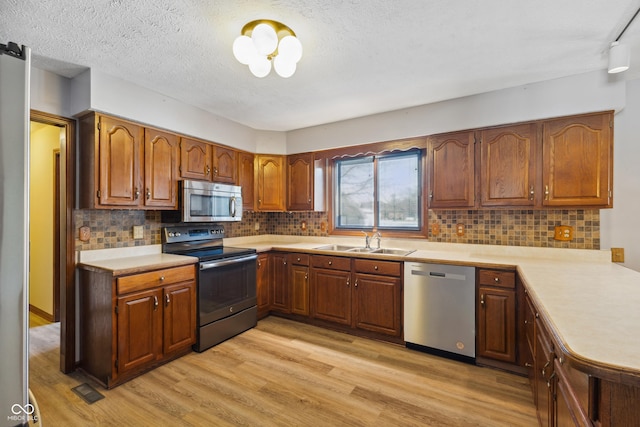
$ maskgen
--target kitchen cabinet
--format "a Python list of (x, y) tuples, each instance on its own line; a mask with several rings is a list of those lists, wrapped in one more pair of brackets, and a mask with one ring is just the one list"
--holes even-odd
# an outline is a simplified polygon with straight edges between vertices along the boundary
[(535, 206), (535, 194), (541, 195), (540, 187), (536, 188), (536, 180), (539, 175), (536, 168), (539, 149), (537, 130), (535, 123), (516, 125), (485, 129), (479, 131), (480, 137), (480, 202), (483, 207), (514, 206)]
[(254, 154), (247, 152), (238, 152), (238, 183), (241, 187), (241, 191), (244, 211), (250, 211), (254, 210), (255, 195), (254, 166)]
[(314, 158), (313, 153), (304, 153), (287, 156), (287, 210), (313, 210), (314, 192)]
[(611, 112), (605, 112), (547, 120), (542, 123), (543, 131), (543, 180), (544, 190), (543, 205), (550, 207), (561, 206), (566, 207), (571, 206), (612, 207), (613, 143), (613, 116)]
[(255, 164), (256, 202), (255, 209), (259, 211), (285, 211), (285, 206), (286, 189), (285, 156), (279, 155), (262, 155), (260, 154), (255, 156)]
[(257, 315), (258, 319), (262, 318), (268, 315), (271, 307), (271, 285), (269, 263), (269, 255), (266, 253), (259, 253), (257, 260), (256, 280), (257, 294)]
[(179, 141), (176, 135), (149, 128), (144, 128), (144, 205), (147, 207), (177, 209), (178, 203), (177, 187), (178, 175)]
[(214, 145), (212, 151), (213, 166), (212, 175), (212, 181), (234, 185), (237, 183), (237, 153), (235, 150), (228, 148)]
[(352, 322), (351, 258), (320, 255), (312, 255), (311, 260), (311, 317), (351, 327)]
[(354, 259), (353, 263), (354, 269), (353, 306), (354, 327), (361, 329), (393, 336), (400, 336), (402, 331), (401, 297), (402, 293), (402, 264), (398, 262), (363, 259)]
[(186, 265), (115, 277), (111, 271), (79, 268), (81, 317), (80, 350), (81, 368), (108, 388), (118, 385), (152, 368), (189, 352), (196, 339), (196, 290), (194, 265)]
[(479, 269), (477, 277), (478, 295), (478, 302), (476, 310), (477, 316), (477, 358), (485, 358), (515, 364), (517, 343), (516, 338), (516, 305), (515, 272), (483, 269)]
[(271, 294), (271, 310), (283, 313), (290, 313), (290, 293), (288, 261), (288, 257), (286, 253), (272, 252), (270, 256)]
[(427, 140), (429, 181), (428, 182), (428, 208), (470, 208), (475, 206), (475, 133), (471, 131), (429, 136)]
[(309, 307), (309, 254), (289, 254), (289, 268), (290, 288), (291, 296), (290, 300), (291, 304), (291, 313), (305, 316), (309, 316), (310, 312)]
[(190, 179), (211, 181), (212, 175), (211, 161), (213, 148), (212, 145), (203, 141), (182, 137), (180, 143), (180, 177), (183, 179)]
[(108, 209), (128, 208), (143, 209), (177, 209), (177, 183), (178, 137), (173, 134), (141, 126), (131, 122), (95, 113), (90, 113), (80, 118), (81, 139), (86, 142), (80, 145), (80, 155), (79, 204), (81, 208)]

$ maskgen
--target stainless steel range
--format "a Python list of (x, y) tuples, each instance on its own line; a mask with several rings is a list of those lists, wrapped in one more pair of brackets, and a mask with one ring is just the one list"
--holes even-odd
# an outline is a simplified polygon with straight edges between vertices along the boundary
[(224, 229), (222, 225), (215, 224), (195, 225), (163, 227), (162, 240), (162, 250), (166, 253), (194, 256), (199, 259), (199, 271), (197, 279), (198, 328), (197, 333), (197, 341), (194, 347), (195, 351), (201, 352), (221, 342), (253, 327), (257, 324), (256, 289), (256, 249), (227, 247), (223, 246)]

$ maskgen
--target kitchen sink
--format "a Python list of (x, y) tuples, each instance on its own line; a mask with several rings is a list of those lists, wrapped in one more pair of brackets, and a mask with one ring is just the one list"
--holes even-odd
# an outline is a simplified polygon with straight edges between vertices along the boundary
[(360, 249), (357, 247), (345, 245), (333, 244), (331, 245), (326, 245), (318, 247), (312, 248), (317, 250), (338, 251), (348, 251), (354, 249)]
[(380, 248), (372, 251), (371, 253), (383, 254), (394, 255), (405, 256), (413, 252), (415, 252), (415, 250), (396, 249), (394, 248)]
[(376, 250), (372, 248), (360, 247), (354, 247), (356, 248), (349, 249), (348, 252), (368, 253), (372, 253)]

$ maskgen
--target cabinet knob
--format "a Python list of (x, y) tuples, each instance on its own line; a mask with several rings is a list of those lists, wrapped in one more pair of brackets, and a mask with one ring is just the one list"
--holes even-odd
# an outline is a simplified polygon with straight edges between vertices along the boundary
[(549, 186), (547, 185), (545, 185), (545, 200), (549, 200)]
[(305, 275), (304, 279), (307, 280), (308, 278), (308, 274), (305, 274)]
[(535, 186), (531, 185), (529, 190), (530, 192), (530, 198), (528, 199), (533, 200), (534, 200), (534, 187)]
[(533, 364), (528, 362), (527, 362), (523, 365), (528, 368), (529, 368), (533, 366)]
[(170, 296), (171, 295), (167, 294), (165, 296), (165, 306), (168, 306), (170, 303)]
[(297, 257), (297, 262), (300, 262), (301, 260), (301, 258), (299, 257)]
[(154, 311), (157, 310), (158, 304), (159, 304), (157, 296), (154, 296)]
[(146, 191), (146, 199), (149, 200), (151, 196), (151, 193), (149, 188), (147, 188)]
[(346, 282), (347, 287), (351, 286), (350, 285), (350, 279), (348, 278)]
[(498, 283), (500, 282), (500, 279), (497, 277), (495, 277), (494, 280), (497, 284)]
[(332, 265), (332, 261), (328, 261), (328, 265)]
[(376, 265), (374, 266), (374, 270), (378, 271), (376, 270), (378, 270), (378, 266)]
[(160, 276), (159, 280), (161, 281), (161, 282), (165, 280), (165, 276)]
[(354, 288), (355, 286), (357, 289), (358, 285), (358, 280), (357, 278), (354, 284)]
[(138, 199), (140, 195), (140, 191), (139, 191), (138, 187), (135, 187), (134, 192), (134, 198), (137, 200)]
[(480, 303), (483, 307), (485, 303), (484, 298), (484, 294), (481, 294), (481, 298)]
[(207, 176), (209, 174), (211, 170), (209, 165), (207, 165), (206, 168), (206, 172)]
[(213, 170), (214, 175), (217, 176), (218, 174), (218, 168), (216, 167), (214, 167)]

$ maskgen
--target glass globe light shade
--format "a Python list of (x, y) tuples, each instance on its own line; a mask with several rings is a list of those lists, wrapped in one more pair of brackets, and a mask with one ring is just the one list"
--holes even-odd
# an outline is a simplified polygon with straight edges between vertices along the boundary
[(301, 59), (302, 53), (302, 46), (300, 42), (296, 37), (292, 36), (285, 36), (280, 42), (278, 46), (278, 57), (282, 56), (286, 58), (295, 64)]
[(263, 23), (258, 25), (253, 29), (251, 38), (259, 54), (264, 55), (269, 55), (275, 51), (278, 44), (278, 38), (276, 32), (272, 26)]
[(264, 56), (256, 55), (253, 59), (249, 64), (249, 68), (252, 74), (257, 77), (260, 78), (267, 76), (271, 70), (271, 61)]
[(287, 78), (291, 76), (295, 73), (296, 69), (296, 62), (290, 60), (290, 58), (284, 57), (279, 55), (275, 57), (273, 66), (276, 72), (280, 77)]
[(251, 38), (243, 35), (236, 38), (233, 44), (233, 53), (235, 57), (241, 64), (248, 65), (251, 61), (254, 56), (257, 56), (257, 52)]

